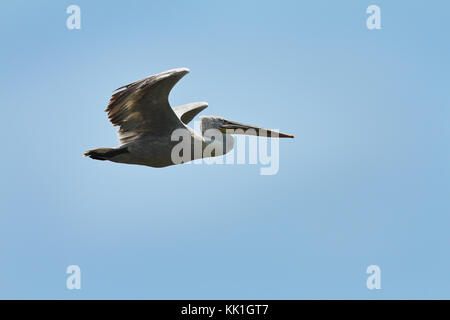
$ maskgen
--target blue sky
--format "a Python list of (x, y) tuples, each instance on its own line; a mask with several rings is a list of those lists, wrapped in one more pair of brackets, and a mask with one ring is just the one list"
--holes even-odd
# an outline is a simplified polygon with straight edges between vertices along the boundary
[[(0, 298), (229, 299), (450, 298), (450, 237), (449, 94), (450, 54), (448, 13), (450, 9), (449, 1), (269, 1), (7, 1), (0, 9), (2, 126), (0, 254)], [(223, 116), (233, 120), (282, 130), (296, 135), (296, 139), (280, 141), (280, 171), (274, 176), (261, 176), (257, 165), (183, 165), (160, 169), (95, 161), (80, 156), (93, 147), (116, 145), (116, 133), (103, 112), (113, 89), (127, 83), (174, 67), (188, 67), (192, 71), (174, 89), (170, 98), (172, 105), (208, 100), (210, 106), (202, 114)], [(66, 266), (79, 264), (82, 274), (82, 290), (66, 290)], [(367, 290), (365, 269), (374, 263), (382, 268), (381, 290)], [(66, 9), (71, 3), (81, 6), (81, 30), (66, 29)], [(381, 30), (366, 29), (366, 8), (373, 3), (381, 7)]]

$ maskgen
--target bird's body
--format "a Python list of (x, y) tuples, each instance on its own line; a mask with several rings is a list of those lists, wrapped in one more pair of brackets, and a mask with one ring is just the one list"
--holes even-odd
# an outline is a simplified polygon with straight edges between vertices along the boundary
[[(218, 117), (202, 117), (201, 127), (202, 135), (197, 133), (187, 125), (197, 114), (209, 105), (205, 102), (191, 103), (173, 108), (169, 106), (168, 97), (171, 89), (183, 76), (190, 71), (186, 68), (177, 68), (132, 83), (122, 87), (113, 95), (107, 108), (108, 116), (113, 125), (121, 126), (118, 130), (120, 145), (114, 148), (99, 148), (87, 151), (84, 155), (97, 160), (107, 160), (120, 163), (143, 165), (154, 167), (164, 167), (205, 157), (204, 149), (214, 144), (214, 152), (205, 156), (217, 156), (229, 152), (233, 147), (234, 141), (229, 132), (236, 129), (243, 130), (252, 129), (254, 133), (243, 133), (248, 134), (259, 135), (263, 132), (280, 137), (294, 137), (261, 128), (245, 125)], [(174, 132), (184, 137), (184, 144), (189, 154), (184, 154), (181, 162), (174, 158), (174, 150), (180, 143), (179, 139), (174, 138)], [(211, 130), (219, 131), (219, 136), (215, 135)]]
[[(106, 160), (109, 160), (114, 162), (130, 164), (144, 165), (152, 167), (163, 167), (176, 164), (172, 160), (172, 149), (180, 142), (171, 140), (171, 136), (159, 136), (149, 135), (147, 136), (143, 136), (141, 139), (121, 145), (113, 149), (114, 150)], [(204, 140), (196, 134), (192, 136), (192, 140), (191, 145), (194, 146), (196, 139), (198, 143), (204, 144)], [(191, 160), (195, 160), (193, 156)]]

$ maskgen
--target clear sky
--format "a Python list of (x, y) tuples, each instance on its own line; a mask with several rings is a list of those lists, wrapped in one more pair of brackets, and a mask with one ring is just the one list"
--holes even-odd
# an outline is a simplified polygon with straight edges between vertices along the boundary
[[(2, 101), (2, 145), (0, 193), (0, 298), (57, 298), (234, 299), (370, 298), (450, 298), (450, 245), (449, 86), (450, 64), (449, 1), (98, 1), (3, 1), (0, 10), (0, 94)], [(160, 169), (96, 161), (81, 156), (84, 151), (96, 147), (116, 145), (116, 133), (103, 112), (115, 87), (175, 67), (188, 67), (191, 71), (171, 92), (171, 105), (207, 100), (210, 106), (203, 113), (293, 133), (297, 138), (281, 140), (279, 173), (273, 176), (261, 176), (258, 165), (183, 165)], [(366, 29), (366, 8), (373, 3), (381, 8), (381, 30)], [(66, 268), (70, 265), (81, 266), (81, 290), (66, 289)], [(366, 289), (366, 267), (377, 264), (381, 269), (381, 290)], [(81, 30), (66, 29), (67, 7), (73, 3), (81, 7)]]

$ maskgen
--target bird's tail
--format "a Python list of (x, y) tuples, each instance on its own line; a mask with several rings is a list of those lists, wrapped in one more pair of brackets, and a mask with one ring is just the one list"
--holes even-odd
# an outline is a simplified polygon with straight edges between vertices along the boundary
[(112, 148), (96, 148), (98, 149), (93, 149), (86, 152), (83, 155), (91, 158), (97, 160), (109, 160), (114, 157), (120, 154), (130, 152), (125, 148), (118, 148), (120, 149)]

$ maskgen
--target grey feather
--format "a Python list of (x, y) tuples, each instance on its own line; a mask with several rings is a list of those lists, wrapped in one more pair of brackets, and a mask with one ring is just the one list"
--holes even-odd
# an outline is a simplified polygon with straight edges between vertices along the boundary
[(176, 112), (175, 113), (181, 120), (184, 124), (188, 124), (191, 120), (192, 121), (195, 116), (209, 106), (207, 102), (196, 102), (194, 103), (190, 103), (178, 106), (172, 109)]

